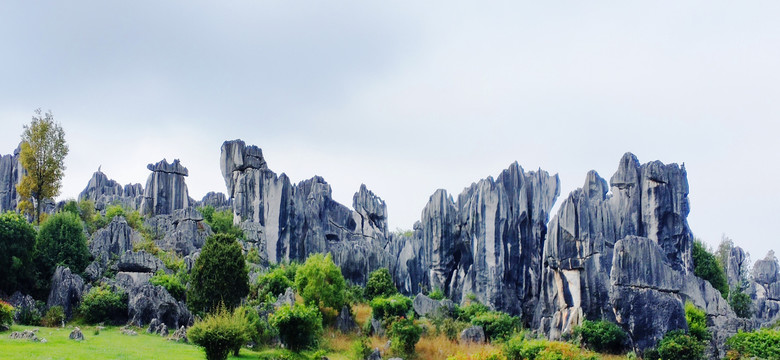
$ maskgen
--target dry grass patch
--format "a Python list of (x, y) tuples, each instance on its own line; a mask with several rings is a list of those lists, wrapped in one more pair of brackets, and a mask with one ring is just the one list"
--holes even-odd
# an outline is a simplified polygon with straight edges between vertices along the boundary
[(353, 306), (353, 311), (356, 323), (361, 326), (368, 320), (371, 315), (371, 307), (367, 304), (357, 304)]
[(490, 344), (465, 344), (450, 340), (442, 334), (435, 336), (430, 335), (422, 337), (416, 346), (416, 351), (420, 359), (424, 359), (443, 360), (450, 356), (459, 354), (467, 358), (480, 353), (490, 353), (499, 352), (500, 348)]

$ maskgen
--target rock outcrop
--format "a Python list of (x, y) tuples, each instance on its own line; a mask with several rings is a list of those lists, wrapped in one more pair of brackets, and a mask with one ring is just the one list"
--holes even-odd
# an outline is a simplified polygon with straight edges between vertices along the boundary
[(190, 208), (174, 210), (171, 215), (160, 215), (152, 217), (146, 220), (145, 224), (151, 231), (151, 235), (156, 239), (155, 243), (160, 249), (168, 251), (173, 251), (180, 255), (185, 256), (189, 255), (199, 250), (205, 243), (206, 238), (213, 234), (210, 228), (203, 220), (203, 216), (196, 209), (189, 207)]
[(105, 210), (109, 205), (115, 204), (119, 204), (126, 208), (134, 210), (139, 210), (143, 197), (143, 189), (141, 184), (128, 184), (123, 186), (115, 181), (110, 179), (102, 172), (98, 170), (93, 175), (86, 187), (78, 196), (79, 201), (84, 201), (88, 200), (94, 202), (96, 211)]
[(143, 198), (140, 206), (142, 215), (158, 215), (171, 214), (178, 209), (184, 209), (190, 206), (190, 201), (186, 184), (185, 179), (188, 174), (188, 169), (181, 165), (177, 158), (171, 165), (164, 159), (156, 164), (148, 164), (147, 168), (152, 171), (144, 188)]
[(0, 213), (8, 211), (15, 211), (20, 200), (16, 188), (24, 174), (24, 169), (21, 164), (19, 159), (20, 147), (17, 147), (13, 154), (5, 155), (0, 156)]
[(748, 289), (748, 292), (754, 302), (754, 316), (760, 323), (765, 325), (772, 324), (780, 319), (780, 268), (778, 261), (773, 252), (770, 252), (764, 259), (756, 261), (753, 266), (752, 281)]
[(128, 315), (130, 319), (129, 323), (142, 327), (147, 324), (156, 319), (167, 327), (177, 328), (180, 326), (189, 326), (193, 321), (193, 317), (187, 308), (185, 303), (178, 301), (170, 295), (164, 287), (147, 283), (142, 285), (131, 287), (126, 289), (129, 301), (128, 306)]
[(79, 275), (72, 273), (70, 269), (62, 266), (58, 266), (55, 271), (51, 281), (51, 289), (48, 298), (47, 307), (62, 306), (66, 319), (68, 319), (72, 316), (74, 308), (78, 305), (85, 291), (85, 285), (84, 281)]

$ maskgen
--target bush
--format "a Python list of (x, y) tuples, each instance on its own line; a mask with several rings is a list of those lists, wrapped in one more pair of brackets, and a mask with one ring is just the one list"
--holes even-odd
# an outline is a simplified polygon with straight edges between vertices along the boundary
[(457, 308), (457, 315), (458, 319), (462, 321), (471, 322), (474, 317), (484, 314), (489, 312), (489, 308), (481, 303), (473, 301), (468, 304)]
[(182, 301), (185, 299), (186, 291), (186, 287), (182, 283), (176, 275), (172, 275), (166, 274), (163, 270), (159, 270), (149, 281), (151, 284), (164, 287), (175, 299)]
[(364, 289), (362, 286), (355, 284), (351, 285), (348, 285), (345, 294), (345, 301), (349, 304), (356, 304), (363, 303), (367, 300), (364, 295)]
[(444, 293), (441, 289), (437, 288), (434, 289), (434, 290), (430, 292), (427, 296), (432, 299), (435, 300), (442, 300), (445, 298), (445, 294)]
[(400, 294), (397, 294), (386, 298), (384, 297), (377, 297), (370, 301), (370, 305), (372, 310), (372, 316), (378, 320), (385, 320), (392, 317), (401, 317), (406, 315), (412, 307), (412, 300)]
[(11, 305), (4, 301), (0, 300), (0, 331), (3, 331), (9, 329), (13, 322), (14, 309)]
[(271, 327), (265, 317), (261, 317), (257, 310), (249, 306), (242, 306), (236, 311), (242, 311), (247, 320), (248, 326), (247, 334), (250, 340), (254, 341), (257, 345), (266, 345), (271, 344), (273, 340), (278, 334), (275, 328)]
[(35, 281), (35, 272), (33, 260), (35, 245), (36, 232), (32, 225), (21, 215), (11, 212), (0, 214), (0, 290), (10, 294), (17, 290), (30, 291)]
[(199, 212), (203, 215), (204, 220), (210, 227), (215, 234), (220, 234), (218, 233), (227, 234), (238, 239), (243, 239), (244, 237), (243, 231), (233, 223), (234, 217), (233, 212), (229, 210), (215, 211), (214, 207), (210, 205), (204, 207), (198, 208)]
[(415, 345), (419, 340), (423, 330), (419, 325), (415, 324), (413, 319), (400, 318), (392, 323), (389, 333), (391, 340), (391, 349), (393, 353), (406, 359), (415, 358)]
[(259, 276), (255, 285), (256, 289), (256, 295), (259, 300), (265, 302), (274, 302), (279, 295), (284, 293), (287, 288), (294, 287), (294, 283), (286, 277), (284, 268), (277, 267)]
[(531, 360), (535, 359), (578, 360), (594, 360), (599, 358), (594, 353), (581, 349), (574, 345), (567, 343), (543, 340), (543, 339), (526, 340), (523, 335), (517, 335), (505, 342), (503, 346), (503, 351), (508, 360)]
[(485, 332), (485, 336), (492, 341), (496, 340), (505, 339), (511, 336), (516, 331), (520, 329), (520, 319), (511, 315), (501, 312), (492, 311), (473, 317), (470, 324), (477, 326), (481, 326)]
[(92, 324), (104, 322), (118, 323), (126, 318), (128, 302), (128, 296), (119, 288), (116, 292), (107, 287), (99, 286), (91, 289), (82, 300), (79, 310), (85, 322)]
[(436, 328), (437, 333), (445, 335), (449, 340), (454, 341), (458, 339), (460, 332), (469, 326), (469, 323), (464, 322), (460, 321), (447, 317), (443, 318), (439, 318), (431, 320)]
[(603, 320), (595, 321), (584, 320), (581, 325), (574, 328), (574, 336), (579, 339), (581, 344), (586, 347), (597, 352), (605, 352), (615, 354), (621, 353), (625, 348), (628, 337), (625, 331), (617, 325), (611, 322)]
[(703, 358), (705, 347), (703, 342), (691, 335), (679, 330), (674, 330), (665, 334), (663, 338), (658, 344), (657, 348), (659, 356), (663, 360), (697, 360)]
[(307, 259), (305, 263), (298, 268), (295, 277), (295, 284), (298, 292), (307, 304), (311, 304), (320, 307), (329, 307), (333, 309), (340, 310), (345, 303), (344, 294), (346, 283), (339, 267), (334, 264), (330, 255), (314, 254)]
[(739, 332), (727, 340), (726, 344), (729, 348), (738, 353), (739, 357), (744, 358), (756, 357), (762, 359), (780, 359), (780, 331), (766, 329), (762, 329), (752, 332)]
[(56, 305), (48, 309), (41, 321), (41, 325), (48, 327), (57, 327), (61, 325), (64, 321), (65, 318), (63, 306)]
[(207, 360), (222, 360), (226, 359), (230, 351), (240, 347), (249, 340), (248, 331), (249, 326), (244, 312), (240, 310), (232, 311), (227, 310), (224, 306), (217, 306), (214, 311), (188, 329), (187, 336), (195, 344), (204, 348)]
[(695, 240), (692, 253), (694, 265), (694, 274), (699, 277), (710, 282), (711, 285), (721, 293), (724, 298), (728, 298), (728, 294), (729, 290), (726, 275), (724, 270), (715, 256), (707, 250), (706, 245), (699, 240)]
[(736, 288), (731, 290), (730, 296), (729, 303), (731, 307), (734, 311), (738, 317), (745, 318), (750, 318), (753, 312), (752, 309), (752, 302), (749, 295), (745, 294), (740, 288)]
[(363, 360), (369, 357), (372, 352), (368, 338), (364, 336), (361, 336), (352, 343), (351, 349), (352, 355), (354, 360)]
[(281, 342), (286, 345), (289, 349), (297, 352), (306, 349), (315, 347), (318, 343), (318, 339), (322, 331), (322, 319), (318, 308), (314, 306), (305, 306), (298, 304), (294, 306), (284, 305), (269, 317), (269, 323), (278, 330)]
[(233, 308), (239, 305), (242, 298), (247, 295), (249, 291), (247, 270), (241, 247), (233, 236), (222, 234), (216, 234), (209, 237), (193, 267), (190, 277), (190, 287), (187, 293), (188, 305), (193, 312), (201, 314), (215, 309), (218, 304), (222, 303), (229, 308)]
[(36, 306), (25, 306), (17, 307), (16, 312), (14, 317), (17, 324), (24, 325), (35, 326), (39, 325), (42, 317), (40, 308), (46, 305), (44, 303), (43, 306), (36, 304)]
[(692, 302), (686, 302), (685, 307), (686, 321), (689, 328), (689, 334), (700, 341), (705, 341), (710, 339), (710, 335), (707, 329), (705, 312), (697, 307)]
[(60, 212), (51, 216), (40, 227), (35, 255), (35, 259), (42, 283), (42, 289), (48, 288), (48, 283), (58, 265), (69, 267), (71, 271), (79, 274), (83, 272), (90, 260), (91, 255), (88, 248), (83, 226), (80, 219), (75, 215), (69, 212)]
[(393, 282), (390, 274), (388, 268), (380, 268), (370, 273), (368, 281), (367, 281), (364, 293), (366, 300), (370, 301), (377, 297), (388, 297), (397, 294), (398, 291)]

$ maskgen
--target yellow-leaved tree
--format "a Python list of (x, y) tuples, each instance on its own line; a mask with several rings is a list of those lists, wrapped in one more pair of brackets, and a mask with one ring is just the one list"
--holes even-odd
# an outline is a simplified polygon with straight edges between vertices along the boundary
[(30, 124), (23, 127), (20, 161), (26, 171), (17, 187), (17, 192), (23, 200), (18, 204), (18, 209), (25, 213), (34, 215), (35, 221), (39, 224), (44, 200), (56, 197), (59, 193), (65, 168), (64, 160), (68, 153), (69, 149), (65, 141), (64, 131), (59, 124), (55, 123), (51, 112), (42, 113), (41, 109), (37, 109)]

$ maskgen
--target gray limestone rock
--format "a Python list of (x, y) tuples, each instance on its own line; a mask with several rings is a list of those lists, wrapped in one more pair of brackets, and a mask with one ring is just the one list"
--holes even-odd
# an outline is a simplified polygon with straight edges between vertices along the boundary
[(133, 243), (138, 242), (142, 240), (142, 236), (128, 225), (124, 217), (118, 215), (105, 227), (98, 230), (93, 234), (89, 244), (90, 253), (97, 259), (101, 259), (105, 263), (124, 254), (125, 252), (133, 250)]
[(460, 333), (459, 338), (460, 343), (473, 343), (480, 344), (485, 342), (485, 334), (483, 328), (480, 326), (472, 326), (465, 329)]
[(160, 322), (156, 317), (149, 322), (149, 325), (146, 331), (147, 333), (151, 334), (155, 334), (159, 333)]
[(122, 254), (117, 263), (117, 267), (120, 271), (127, 272), (150, 273), (154, 273), (159, 270), (163, 270), (167, 273), (173, 273), (164, 265), (163, 261), (151, 254), (150, 254), (143, 250), (135, 252), (128, 250)]
[(173, 251), (180, 255), (185, 256), (198, 251), (205, 243), (206, 238), (213, 234), (212, 230), (203, 220), (202, 214), (194, 208), (190, 207), (188, 208), (175, 210), (171, 215), (160, 215), (152, 217), (146, 220), (145, 224), (150, 230), (152, 237), (156, 239), (155, 243), (160, 249), (168, 251)]
[(12, 332), (9, 336), (10, 339), (14, 339), (27, 340), (35, 342), (41, 341), (37, 336), (37, 329), (33, 329), (35, 330), (25, 330), (21, 332), (15, 331), (17, 332)]
[(82, 341), (86, 339), (85, 338), (79, 327), (75, 327), (69, 335), (69, 339), (78, 341)]
[(349, 306), (344, 305), (336, 319), (336, 328), (343, 333), (348, 333), (356, 331), (358, 327), (350, 312)]
[(19, 155), (20, 147), (17, 147), (13, 154), (5, 155), (0, 155), (0, 214), (9, 211), (15, 211), (20, 200), (16, 188), (25, 172), (20, 162)]
[(162, 323), (159, 327), (158, 331), (159, 335), (163, 337), (167, 337), (169, 334), (168, 328), (166, 324), (164, 323)]
[(386, 332), (382, 324), (382, 321), (378, 320), (373, 317), (371, 317), (369, 321), (370, 321), (371, 329), (371, 333), (368, 335), (374, 335), (380, 337), (384, 337), (386, 336)]
[(289, 305), (292, 308), (295, 304), (295, 290), (288, 287), (282, 295), (278, 296), (277, 300), (274, 304), (274, 308), (278, 309), (285, 305)]
[(178, 342), (186, 343), (188, 342), (187, 333), (185, 326), (181, 326), (178, 330), (175, 331), (169, 339), (170, 340)]
[(372, 352), (366, 359), (367, 360), (382, 360), (381, 354), (379, 350), (380, 349), (375, 348)]
[(423, 317), (435, 317), (443, 315), (443, 313), (446, 311), (442, 309), (445, 305), (441, 304), (444, 300), (441, 301), (432, 299), (427, 296), (423, 294), (418, 294), (413, 301), (413, 307), (416, 314)]
[(95, 209), (99, 211), (104, 210), (110, 205), (119, 203), (126, 208), (134, 210), (139, 210), (143, 196), (143, 189), (141, 184), (128, 184), (123, 186), (115, 181), (110, 179), (102, 172), (99, 170), (95, 172), (85, 188), (78, 196), (79, 201), (92, 201), (95, 205)]
[(143, 198), (140, 206), (142, 215), (157, 215), (172, 214), (175, 210), (189, 207), (190, 203), (187, 187), (185, 181), (185, 177), (188, 176), (188, 170), (180, 164), (177, 158), (171, 165), (164, 159), (156, 164), (150, 164), (146, 167), (152, 171), (144, 188)]
[(229, 200), (224, 193), (218, 192), (208, 192), (196, 205), (196, 207), (200, 207), (211, 206), (215, 208), (215, 210), (220, 211), (230, 208), (232, 211), (232, 204)]
[(183, 325), (188, 325), (192, 323), (193, 317), (187, 308), (185, 303), (176, 300), (161, 286), (156, 286), (149, 284), (146, 284), (129, 289), (128, 294), (128, 315), (130, 319), (130, 323), (139, 326), (149, 323), (155, 319), (167, 326), (177, 328)]
[[(22, 320), (22, 316), (25, 314), (29, 314), (30, 316), (39, 318), (43, 316), (44, 310), (38, 307), (35, 300), (32, 296), (23, 294), (17, 290), (7, 301), (14, 309), (14, 320), (18, 325)], [(28, 323), (23, 325), (29, 325)]]
[(62, 305), (66, 319), (70, 319), (74, 309), (79, 303), (85, 290), (85, 284), (83, 279), (77, 274), (73, 274), (68, 267), (58, 266), (51, 280), (51, 289), (48, 297), (47, 306), (49, 308)]
[(772, 324), (776, 321), (780, 320), (780, 275), (778, 261), (771, 250), (764, 259), (756, 261), (752, 270), (752, 280), (749, 287), (748, 292), (754, 302), (754, 318), (760, 323), (764, 325)]

